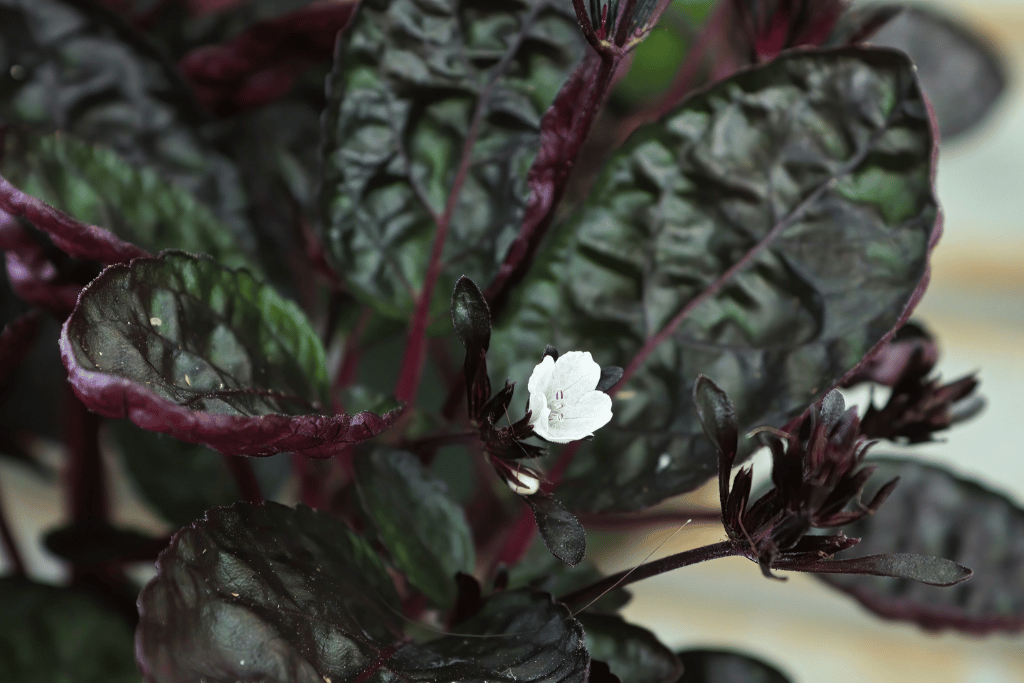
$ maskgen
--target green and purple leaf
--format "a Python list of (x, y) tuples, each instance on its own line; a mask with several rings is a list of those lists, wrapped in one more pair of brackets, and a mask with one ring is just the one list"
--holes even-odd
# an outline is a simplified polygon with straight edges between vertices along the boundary
[(862, 48), (793, 51), (764, 66), (748, 69), (692, 97), (663, 121), (639, 130), (610, 164), (577, 217), (560, 227), (554, 247), (540, 258), (513, 305), (514, 312), (497, 327), (489, 359), (499, 375), (526, 377), (535, 361), (522, 351), (552, 343), (560, 349), (589, 349), (600, 364), (628, 364), (615, 396), (613, 422), (578, 452), (558, 495), (570, 509), (601, 511), (639, 509), (701, 485), (716, 472), (717, 449), (704, 438), (690, 392), (697, 373), (708, 375), (734, 400), (739, 429), (785, 424), (833, 386), (904, 322), (927, 284), (928, 254), (942, 229), (933, 190), (935, 136), (910, 60), (896, 51)]
[(940, 466), (896, 458), (871, 458), (866, 462), (879, 467), (864, 493), (868, 500), (882, 482), (900, 476), (900, 484), (876, 513), (843, 529), (847, 535), (862, 538), (862, 542), (843, 556), (911, 553), (944, 558), (974, 570), (973, 578), (951, 588), (938, 588), (909, 581), (836, 574), (818, 576), (827, 583), (853, 596), (867, 608), (885, 618), (918, 623), (928, 629), (951, 629), (978, 634), (1000, 631), (1019, 632), (1024, 628), (1024, 548), (1019, 540), (1024, 537), (1024, 508), (1002, 494), (957, 475)]
[(624, 683), (677, 683), (683, 670), (678, 658), (648, 630), (630, 623), (615, 615), (594, 614), (584, 613), (577, 616), (585, 631), (587, 648), (593, 659), (603, 661), (609, 666), (611, 674)]
[(386, 571), (371, 546), (335, 518), (303, 507), (293, 509), (270, 503), (257, 507), (244, 504), (210, 510), (205, 519), (179, 532), (158, 561), (158, 575), (141, 593), (137, 649), (146, 682), (183, 683), (200, 678), (216, 683), (240, 680), (256, 680), (277, 683), (359, 680), (377, 683), (395, 679), (463, 683), (511, 680), (528, 683), (583, 683), (590, 664), (580, 624), (547, 595), (513, 591), (492, 597), (474, 617), (459, 625), (458, 632), (419, 646), (402, 634), (403, 622), (397, 596)]
[(388, 428), (397, 417), (398, 410), (382, 416), (367, 412), (352, 415), (326, 415), (328, 385), (325, 350), (300, 309), (243, 270), (233, 271), (205, 258), (167, 251), (158, 256), (109, 267), (84, 289), (75, 310), (65, 323), (60, 341), (63, 360), (76, 393), (90, 409), (108, 417), (127, 417), (142, 428), (171, 435), (188, 442), (204, 444), (227, 455), (267, 455), (293, 450), (314, 457), (329, 457), (345, 444), (363, 442)]
[[(364, 303), (391, 317), (408, 319), (429, 272), (441, 267), (441, 281), (453, 282), (462, 273), (478, 283), (491, 282), (521, 227), (531, 191), (526, 178), (541, 146), (542, 116), (583, 54), (584, 44), (570, 6), (554, 0), (515, 0), (505, 3), (474, 3), (462, 0), (430, 4), (376, 0), (363, 3), (348, 31), (342, 37), (329, 83), (321, 212), (326, 248), (336, 269)], [(429, 303), (432, 317), (442, 314), (448, 303), (442, 288), (435, 288)]]

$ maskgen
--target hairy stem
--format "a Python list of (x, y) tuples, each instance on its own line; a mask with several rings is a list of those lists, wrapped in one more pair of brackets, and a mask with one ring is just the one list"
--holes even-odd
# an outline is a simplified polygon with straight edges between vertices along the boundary
[(639, 565), (631, 569), (615, 573), (595, 583), (559, 598), (558, 601), (571, 606), (578, 605), (584, 606), (611, 590), (620, 587), (676, 569), (705, 561), (743, 554), (729, 541), (722, 541), (717, 543), (681, 552), (664, 558)]

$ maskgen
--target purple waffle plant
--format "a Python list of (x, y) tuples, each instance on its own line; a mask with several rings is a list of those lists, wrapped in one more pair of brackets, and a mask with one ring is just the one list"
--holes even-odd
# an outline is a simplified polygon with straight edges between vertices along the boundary
[[(438, 681), (543, 683), (792, 681), (772, 663), (698, 646), (675, 653), (646, 628), (619, 617), (630, 584), (700, 562), (742, 555), (770, 579), (811, 572), (882, 617), (974, 634), (1024, 629), (1024, 510), (1000, 493), (910, 455), (880, 456), (887, 443), (921, 444), (980, 410), (976, 377), (941, 382), (936, 340), (910, 316), (925, 290), (943, 219), (934, 190), (938, 143), (980, 122), (1005, 85), (1001, 62), (988, 44), (958, 19), (894, 5), (858, 6), (839, 0), (551, 0), (176, 1), (1, 0), (0, 237), (7, 272), (0, 364), (0, 453), (52, 479), (39, 444), (60, 441), (64, 524), (27, 539), (0, 500), (4, 576), (0, 588), (0, 668), (5, 680), (322, 682)], [(587, 556), (587, 527), (618, 533), (689, 521), (722, 525), (725, 539), (605, 576)], [(110, 489), (122, 471), (167, 535), (124, 526)], [(68, 567), (63, 585), (42, 584), (21, 549), (39, 541)], [(649, 508), (693, 491), (718, 475), (721, 511), (696, 508), (684, 498), (656, 512)], [(732, 471), (761, 446), (771, 452), (771, 477), (759, 489), (750, 466)], [(862, 409), (846, 406), (840, 389), (867, 386), (877, 392)], [(675, 41), (681, 61), (651, 47), (651, 35)]]

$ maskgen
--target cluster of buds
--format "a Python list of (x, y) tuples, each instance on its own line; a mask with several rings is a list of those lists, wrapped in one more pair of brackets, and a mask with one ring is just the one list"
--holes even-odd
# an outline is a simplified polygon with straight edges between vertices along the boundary
[(860, 467), (871, 444), (862, 434), (855, 408), (846, 409), (842, 396), (836, 391), (830, 392), (809, 416), (789, 432), (766, 428), (756, 430), (770, 449), (773, 461), (772, 488), (750, 505), (752, 467), (741, 468), (730, 487), (729, 478), (738, 448), (738, 431), (734, 407), (724, 392), (709, 379), (701, 375), (695, 385), (694, 396), (699, 416), (707, 435), (719, 449), (719, 482), (723, 524), (731, 540), (749, 558), (759, 563), (764, 574), (771, 577), (771, 567), (798, 568), (858, 544), (859, 539), (846, 537), (842, 532), (830, 535), (808, 535), (813, 528), (834, 528), (850, 524), (876, 511), (896, 486), (898, 479), (890, 480), (866, 505), (860, 499), (863, 488), (875, 468)]

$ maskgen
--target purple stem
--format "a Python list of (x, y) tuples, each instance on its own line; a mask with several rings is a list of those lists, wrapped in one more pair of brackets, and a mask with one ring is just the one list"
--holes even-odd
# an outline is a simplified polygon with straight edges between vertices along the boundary
[(233, 456), (225, 455), (225, 462), (235, 480), (239, 493), (243, 500), (255, 505), (261, 504), (265, 501), (251, 465), (246, 456)]
[(731, 541), (722, 541), (717, 543), (685, 551), (626, 570), (611, 575), (595, 583), (559, 598), (558, 601), (569, 605), (586, 604), (598, 598), (611, 590), (679, 568), (706, 561), (742, 554)]

